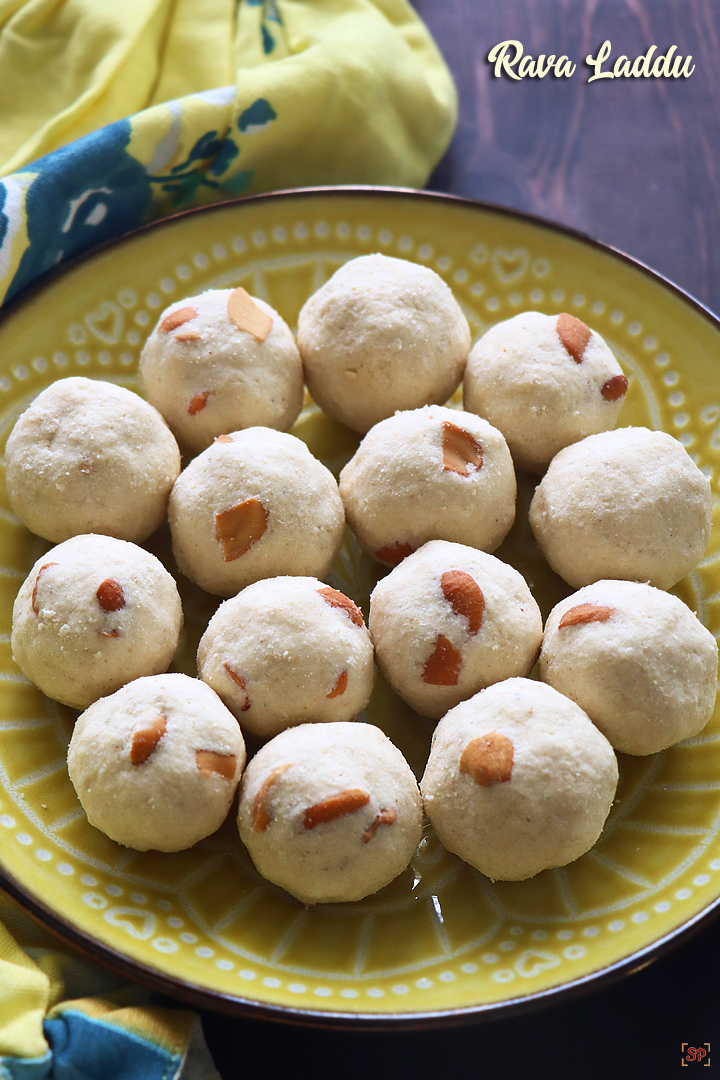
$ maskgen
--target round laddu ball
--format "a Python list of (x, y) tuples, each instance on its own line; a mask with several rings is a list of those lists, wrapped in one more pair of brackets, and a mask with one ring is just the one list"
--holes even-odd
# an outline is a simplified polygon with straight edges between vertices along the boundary
[(524, 880), (548, 868), (564, 866), (584, 854), (599, 838), (614, 798), (618, 780), (617, 761), (609, 742), (576, 704), (546, 685), (527, 679), (511, 679), (492, 686), (452, 709), (437, 726), (421, 787), (426, 812), (440, 840), (451, 851), (491, 879)]
[(363, 549), (384, 564), (393, 566), (429, 540), (444, 539), (492, 552), (499, 546), (514, 522), (516, 502), (516, 479), (510, 454), (502, 434), (480, 417), (441, 406), (431, 406), (394, 415), (375, 426), (364, 438), (356, 453), (340, 474), (340, 490), (349, 524)]
[(517, 468), (543, 471), (555, 454), (564, 447), (585, 437), (615, 427), (629, 383), (618, 362), (602, 337), (574, 316), (564, 313), (556, 316), (528, 310), (493, 327), (475, 344), (470, 353), (464, 379), (464, 407), (486, 419), (504, 434)]
[(40, 394), (18, 420), (8, 439), (6, 453), (6, 475), (8, 495), (14, 512), (31, 531), (55, 543), (83, 533), (102, 533), (139, 544), (158, 528), (166, 516), (169, 492), (180, 471), (180, 454), (175, 438), (158, 411), (131, 391), (110, 383), (79, 377), (58, 380)]
[(396, 878), (408, 866), (422, 835), (422, 807), (416, 779), (401, 753), (380, 729), (363, 723), (304, 724), (284, 731), (265, 745), (250, 762), (241, 786), (238, 819), (239, 834), (260, 874), (305, 903), (356, 901), (375, 892)]
[(227, 816), (246, 761), (245, 744), (236, 720), (208, 686), (183, 674), (167, 674), (138, 679), (94, 704), (78, 718), (68, 750), (68, 773), (90, 823), (119, 844), (139, 850), (178, 851), (189, 847), (217, 830)]
[(372, 690), (374, 669), (372, 644), (361, 613), (351, 599), (314, 577), (277, 577), (256, 582), (222, 604), (210, 622), (198, 648), (198, 673), (218, 694), (248, 732), (266, 739), (287, 728), (308, 721), (344, 721), (353, 719), (367, 706)]
[(471, 343), (469, 325), (451, 290), (434, 271), (412, 262), (376, 254), (350, 260), (306, 302), (299, 315), (298, 340), (309, 392), (324, 411), (361, 434), (396, 411), (448, 400), (461, 380)]
[(249, 296), (243, 288), (213, 290), (176, 302), (164, 311), (141, 352), (139, 370), (142, 386), (149, 401), (163, 414), (181, 445), (196, 453), (208, 447), (216, 435), (255, 426), (288, 430), (301, 410), (303, 391), (302, 363), (293, 335), (280, 315), (264, 301)]
[(174, 554), (180, 571), (208, 592), (229, 597), (260, 578), (285, 575), (324, 577), (342, 543), (345, 515), (336, 482), (328, 469), (315, 459), (303, 442), (291, 435), (258, 426), (220, 437), (185, 468), (172, 489), (169, 505), (169, 520)]
[(540, 659), (540, 678), (579, 705), (618, 751), (638, 755), (652, 754), (701, 731), (712, 715), (716, 700), (718, 648), (714, 637), (679, 598), (646, 584), (616, 580), (602, 580), (589, 585), (557, 604), (547, 620)]
[(12, 656), (24, 675), (48, 696), (80, 710), (132, 680), (166, 671), (175, 653), (183, 620), (182, 607), (175, 581), (155, 556), (131, 543), (106, 536), (90, 534), (74, 537), (53, 548), (36, 562), (19, 591), (13, 607), (12, 634)]
[(493, 556), (462, 545), (434, 540), (415, 552), (378, 583), (371, 596), (369, 626), (379, 668), (401, 698), (422, 715), (439, 718), (451, 708), (490, 684), (512, 677), (528, 675), (536, 660), (542, 639), (542, 614), (520, 572)]
[(551, 568), (575, 589), (601, 579), (612, 578), (643, 581), (667, 590), (697, 565), (709, 541), (711, 526), (711, 491), (709, 482), (679, 442), (666, 433), (638, 427), (593, 435), (560, 451), (552, 461), (533, 498), (529, 514), (532, 531)]

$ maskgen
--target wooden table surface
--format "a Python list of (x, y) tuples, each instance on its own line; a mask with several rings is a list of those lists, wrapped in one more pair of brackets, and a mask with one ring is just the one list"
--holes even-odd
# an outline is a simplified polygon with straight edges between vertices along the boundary
[[(576, 228), (647, 263), (720, 314), (720, 102), (720, 0), (415, 0), (415, 5), (433, 33), (454, 74), (460, 98), (459, 127), (448, 153), (430, 180), (432, 188), (529, 211)], [(237, 1077), (244, 1054), (266, 1050), (267, 1076), (381, 1080), (435, 1074), (466, 1078), (499, 1075), (506, 1077), (661, 1078), (681, 1075), (681, 1044), (711, 1043), (720, 1073), (720, 923), (716, 923), (637, 974), (574, 999), (554, 1002), (535, 1012), (445, 1030), (392, 1033), (317, 1031), (204, 1016), (205, 1031), (224, 1077)], [(676, 55), (692, 56), (696, 69), (688, 79), (602, 79), (587, 83), (592, 71), (582, 62), (608, 39), (612, 44), (612, 61), (622, 53), (633, 59), (655, 44), (659, 54), (676, 45)], [(496, 78), (486, 57), (493, 44), (519, 38), (527, 54), (566, 54), (578, 65), (572, 78)]]
[[(441, 0), (416, 0), (416, 8), (429, 26), (455, 77), (460, 103), (459, 125), (450, 150), (428, 184), (433, 188), (529, 211), (577, 229), (630, 254), (677, 283), (720, 315), (720, 200), (717, 193), (720, 174), (720, 4), (715, 0)], [(658, 56), (675, 44), (677, 56), (692, 56), (695, 70), (688, 78), (622, 78), (587, 81), (594, 71), (583, 62), (608, 39), (613, 47), (609, 65), (623, 53), (632, 59), (656, 44)], [(572, 78), (497, 78), (486, 58), (493, 45), (511, 38), (522, 42), (525, 53), (567, 55), (578, 65)]]

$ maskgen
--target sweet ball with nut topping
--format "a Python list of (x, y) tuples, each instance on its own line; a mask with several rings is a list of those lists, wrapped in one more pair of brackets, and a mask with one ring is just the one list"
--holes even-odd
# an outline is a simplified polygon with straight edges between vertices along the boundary
[(282, 576), (256, 582), (222, 604), (213, 616), (200, 642), (198, 652), (198, 673), (220, 696), (245, 730), (261, 738), (270, 738), (286, 728), (305, 722), (347, 721), (355, 718), (367, 705), (373, 688), (373, 647), (360, 610), (348, 596), (315, 578)]
[(265, 426), (284, 431), (290, 428), (300, 412), (303, 394), (302, 362), (293, 335), (280, 315), (263, 300), (251, 297), (243, 288), (208, 291), (177, 302), (164, 311), (141, 352), (139, 371), (141, 383), (148, 400), (162, 413), (182, 446), (195, 453), (205, 449), (217, 435), (254, 426)]
[(359, 449), (340, 474), (340, 488), (349, 524), (363, 549), (383, 564), (393, 566), (428, 541), (441, 538), (491, 552), (499, 546), (515, 520), (516, 480), (509, 450), (502, 434), (479, 416), (440, 406), (430, 406), (396, 414), (373, 427), (360, 444)]
[(523, 880), (549, 868), (563, 866), (584, 854), (597, 842), (614, 799), (618, 780), (618, 765), (611, 745), (578, 705), (543, 683), (515, 677), (488, 688), (452, 709), (437, 725), (421, 787), (426, 812), (440, 840), (451, 851), (491, 879)]
[(542, 472), (560, 449), (589, 435), (614, 428), (628, 390), (628, 381), (614, 355), (602, 337), (579, 319), (566, 313), (551, 316), (528, 310), (491, 328), (471, 349), (464, 377), (464, 407), (483, 417), (504, 433), (517, 468)]
[(306, 724), (286, 730), (267, 743), (250, 762), (241, 786), (238, 816), (239, 833), (259, 873), (306, 904), (360, 900), (388, 884), (407, 868), (422, 835), (422, 808), (417, 782), (402, 754), (379, 728), (363, 723)]
[(90, 823), (118, 843), (137, 850), (178, 851), (189, 847), (217, 830), (229, 812), (246, 759), (244, 740), (235, 719), (209, 687), (183, 674), (174, 673), (138, 679), (94, 704), (78, 718), (68, 750), (68, 773)]
[(340, 268), (305, 304), (299, 315), (298, 338), (308, 389), (323, 410), (361, 434), (398, 410), (416, 408), (427, 403), (447, 401), (461, 380), (471, 343), (468, 322), (448, 285), (430, 268), (405, 260), (374, 254), (353, 259)]
[(369, 626), (379, 667), (400, 697), (419, 713), (437, 719), (454, 706), (490, 684), (514, 676), (527, 676), (535, 662), (542, 638), (541, 612), (520, 572), (491, 555), (463, 545), (434, 540), (410, 556), (378, 583), (371, 596)]
[(540, 678), (579, 704), (619, 752), (640, 755), (654, 753), (699, 733), (712, 716), (717, 692), (718, 646), (712, 634), (678, 597), (643, 583), (601, 579), (558, 603), (547, 619), (539, 665)]
[(58, 380), (41, 393), (20, 417), (8, 439), (6, 451), (7, 489), (13, 511), (32, 532), (56, 543), (82, 533), (102, 533), (137, 543), (143, 542), (165, 519), (170, 490), (180, 471), (180, 455), (176, 440), (159, 412), (139, 396), (116, 384), (79, 377)]
[(169, 502), (169, 518), (174, 556), (182, 573), (209, 593), (229, 597), (260, 578), (289, 575), (323, 577), (328, 571), (343, 539), (344, 511), (336, 483), (330, 471), (313, 456), (301, 439), (261, 426), (219, 436), (211, 446), (192, 461), (176, 480)]
[(51, 549), (36, 562), (19, 591), (13, 608), (12, 655), (24, 675), (50, 697), (74, 708), (86, 708), (97, 699), (111, 693), (132, 679), (164, 672), (169, 666), (176, 651), (183, 620), (182, 608), (175, 581), (155, 556), (131, 543), (106, 536), (89, 534), (74, 537)]
[(668, 590), (696, 566), (710, 541), (712, 504), (710, 482), (678, 441), (666, 433), (637, 426), (591, 435), (559, 452), (553, 459), (532, 500), (529, 517), (532, 531), (550, 567), (575, 589), (607, 577), (641, 581)]

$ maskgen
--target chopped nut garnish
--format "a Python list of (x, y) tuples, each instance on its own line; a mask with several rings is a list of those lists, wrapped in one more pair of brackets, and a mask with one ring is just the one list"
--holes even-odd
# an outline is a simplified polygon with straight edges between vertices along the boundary
[(225, 562), (232, 561), (244, 555), (252, 545), (261, 539), (267, 528), (268, 512), (257, 498), (253, 497), (225, 510), (215, 514), (215, 537), (222, 546)]
[(304, 813), (304, 828), (310, 829), (356, 811), (366, 805), (370, 799), (370, 794), (360, 789), (347, 789), (320, 802), (306, 809)]
[(123, 590), (119, 582), (114, 579), (107, 578), (101, 583), (96, 592), (97, 599), (103, 611), (110, 612), (122, 609), (125, 605), (125, 599)]
[(421, 679), (428, 684), (449, 686), (457, 684), (462, 662), (461, 654), (445, 635), (438, 635), (433, 652), (425, 663)]
[(191, 400), (187, 410), (189, 414), (194, 416), (200, 412), (205, 408), (211, 392), (209, 391), (205, 391), (194, 396)]
[(614, 612), (613, 608), (592, 603), (584, 603), (570, 609), (561, 617), (558, 625), (558, 629), (570, 626), (592, 622), (605, 622)]
[(509, 781), (512, 773), (514, 750), (511, 740), (494, 730), (486, 735), (471, 740), (464, 749), (460, 761), (460, 772), (469, 775), (478, 786), (488, 787)]
[(556, 326), (558, 335), (563, 346), (577, 364), (582, 362), (584, 353), (591, 336), (592, 332), (586, 324), (576, 317), (566, 313), (558, 315)]
[(225, 754), (209, 750), (196, 750), (195, 754), (197, 767), (200, 772), (206, 775), (216, 774), (227, 780), (234, 780), (237, 762), (237, 756), (231, 753)]
[(346, 670), (343, 670), (339, 676), (334, 688), (325, 696), (330, 699), (340, 696), (345, 692), (348, 682), (348, 674)]
[(251, 826), (254, 831), (265, 831), (272, 820), (266, 805), (266, 800), (271, 788), (280, 776), (288, 769), (292, 767), (291, 763), (286, 763), (275, 768), (269, 773), (259, 789), (254, 800), (251, 822)]
[(385, 546), (380, 549), (376, 552), (376, 558), (382, 562), (394, 566), (398, 565), (405, 558), (413, 553), (414, 549), (409, 543), (401, 542), (395, 542), (394, 544)]
[(223, 666), (230, 677), (241, 689), (246, 695), (246, 700), (241, 709), (241, 711), (247, 711), (250, 707), (250, 700), (246, 690), (246, 685), (243, 677), (241, 676), (232, 669), (229, 663), (225, 660)]
[(467, 618), (469, 632), (473, 635), (477, 634), (482, 624), (485, 606), (484, 595), (475, 580), (467, 573), (458, 570), (444, 572), (441, 577), (441, 587), (445, 598), (451, 605), (455, 614)]
[(219, 443), (231, 443), (234, 441), (231, 435), (226, 434), (222, 434), (214, 438), (214, 442)]
[(363, 833), (363, 842), (368, 843), (376, 835), (378, 828), (382, 825), (390, 826), (397, 820), (397, 812), (394, 807), (389, 809), (382, 809), (373, 821)]
[(139, 766), (146, 762), (155, 750), (158, 744), (165, 734), (167, 729), (167, 722), (165, 716), (160, 716), (147, 728), (135, 732), (132, 740), (130, 758), (132, 765)]
[(261, 344), (269, 334), (273, 324), (272, 317), (260, 308), (243, 288), (237, 288), (230, 293), (227, 303), (227, 310), (230, 321), (240, 330), (250, 333)]
[(363, 625), (363, 617), (360, 610), (351, 599), (338, 590), (328, 587), (318, 590), (318, 592), (328, 604), (345, 612), (349, 617), (354, 625), (359, 627)]
[(201, 340), (201, 334), (192, 330), (186, 330), (188, 331), (183, 331), (174, 335), (174, 339), (179, 342), (189, 342)]
[(481, 468), (483, 463), (483, 451), (480, 445), (471, 433), (452, 423), (443, 421), (443, 470), (454, 472), (462, 476), (467, 476)]
[(38, 585), (42, 574), (48, 567), (59, 565), (57, 562), (49, 562), (44, 564), (39, 569), (35, 581), (32, 594), (31, 605), (33, 611), (35, 615), (39, 615), (39, 611), (37, 605), (37, 595)]
[(159, 326), (160, 330), (168, 333), (197, 316), (197, 311), (193, 308), (189, 306), (177, 310), (168, 314), (162, 321)]
[(628, 379), (623, 375), (616, 375), (605, 382), (601, 389), (602, 396), (605, 400), (612, 401), (618, 400), (626, 394), (628, 387)]
[(99, 630), (98, 633), (101, 636), (112, 638), (118, 638), (120, 635), (120, 631), (117, 629), (112, 629), (110, 630)]

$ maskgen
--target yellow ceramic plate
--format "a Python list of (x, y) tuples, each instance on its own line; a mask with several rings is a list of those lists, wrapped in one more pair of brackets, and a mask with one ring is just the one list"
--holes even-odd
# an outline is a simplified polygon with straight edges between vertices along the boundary
[[(217, 834), (185, 853), (162, 855), (124, 850), (88, 825), (66, 774), (65, 753), (75, 714), (43, 697), (20, 676), (10, 657), (11, 606), (20, 583), (48, 545), (30, 535), (10, 512), (2, 486), (0, 515), (0, 878), (12, 894), (71, 940), (132, 976), (201, 1004), (297, 1018), (407, 1022), (528, 1003), (552, 992), (637, 966), (717, 906), (720, 895), (720, 716), (700, 736), (649, 759), (622, 758), (619, 794), (599, 843), (577, 863), (526, 882), (493, 884), (444, 850), (428, 829), (407, 872), (378, 894), (358, 904), (305, 907), (258, 877), (238, 839), (232, 817)], [(336, 189), (263, 196), (191, 213), (139, 232), (73, 265), (11, 308), (0, 324), (0, 446), (24, 406), (56, 378), (80, 373), (135, 387), (138, 354), (161, 308), (201, 289), (241, 285), (274, 305), (292, 326), (304, 301), (346, 259), (376, 250), (435, 268), (452, 287), (478, 337), (488, 326), (527, 308), (576, 314), (606, 336), (631, 381), (621, 423), (663, 428), (679, 439), (718, 489), (720, 462), (720, 331), (712, 317), (662, 280), (623, 257), (554, 227), (518, 215), (450, 198), (370, 189)], [(430, 722), (417, 718), (379, 681), (366, 717), (386, 729), (421, 773), (431, 737)], [(499, 553), (525, 572), (545, 612), (568, 589), (545, 567), (528, 534), (525, 484), (516, 528)], [(676, 591), (720, 636), (720, 530), (716, 526), (706, 557)], [(358, 444), (355, 437), (308, 406), (294, 430), (336, 473)], [(332, 582), (366, 605), (378, 569), (349, 540), (334, 569)], [(183, 583), (187, 627), (177, 666), (194, 675), (194, 647), (218, 601)], [(167, 537), (161, 532), (150, 546), (171, 564)]]

